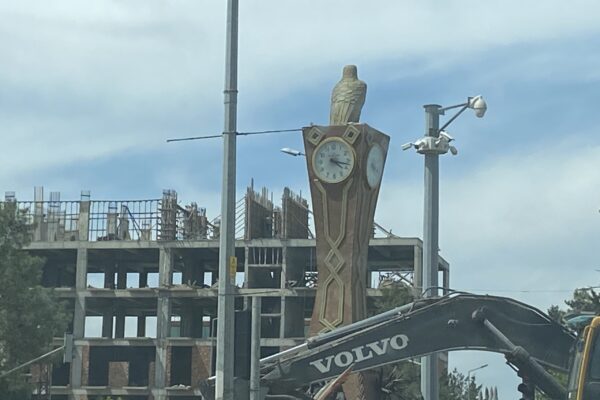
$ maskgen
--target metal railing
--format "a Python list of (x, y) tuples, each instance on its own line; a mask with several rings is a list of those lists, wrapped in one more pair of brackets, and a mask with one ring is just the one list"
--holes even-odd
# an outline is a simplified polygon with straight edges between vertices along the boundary
[[(219, 216), (211, 221), (207, 218), (205, 208), (200, 208), (194, 203), (184, 207), (177, 204), (176, 197), (165, 196), (161, 199), (131, 200), (55, 201), (9, 201), (16, 206), (16, 210), (26, 223), (34, 226), (32, 241), (74, 241), (79, 240), (100, 241), (125, 240), (210, 240), (219, 238)], [(244, 230), (245, 198), (241, 198), (236, 204), (236, 238), (243, 238)], [(79, 229), (88, 229), (80, 234)], [(0, 202), (0, 205), (8, 202)]]
[[(220, 232), (220, 217), (209, 220), (206, 215), (206, 210), (193, 203), (184, 207), (177, 204), (177, 194), (171, 191), (166, 191), (161, 199), (133, 200), (118, 200), (44, 201), (14, 201), (19, 212), (27, 223), (35, 226), (33, 241), (67, 241), (80, 240), (98, 241), (121, 240), (207, 240), (218, 239)], [(243, 239), (245, 234), (246, 195), (236, 202), (235, 239)], [(301, 221), (292, 213), (287, 217), (292, 219), (292, 223), (303, 225), (311, 239), (315, 237), (309, 226), (314, 225), (313, 212), (305, 205), (300, 205), (308, 211), (308, 227), (305, 221)], [(279, 237), (282, 233), (282, 209), (273, 206), (273, 237)], [(396, 237), (393, 233), (374, 222), (374, 237)], [(87, 232), (80, 233), (79, 229), (87, 229)]]
[(149, 200), (130, 200), (118, 201), (98, 200), (90, 201), (88, 240), (93, 241), (126, 240), (158, 240), (160, 233), (160, 220), (161, 216), (160, 211), (161, 199), (151, 199)]
[(78, 240), (79, 236), (78, 231), (78, 225), (80, 213), (79, 211), (80, 201), (25, 201), (23, 202), (14, 202), (21, 218), (28, 224), (36, 227), (34, 231), (32, 240), (37, 241), (65, 241)]

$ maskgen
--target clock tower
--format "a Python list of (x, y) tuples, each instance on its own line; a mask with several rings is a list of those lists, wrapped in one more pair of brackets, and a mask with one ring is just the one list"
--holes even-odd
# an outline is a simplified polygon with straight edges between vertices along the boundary
[(318, 277), (318, 286), (310, 329), (311, 336), (331, 330), (366, 317), (367, 257), (369, 241), (373, 234), (374, 215), (390, 137), (365, 124), (348, 124), (328, 126), (311, 126), (303, 129), (303, 134), (315, 222)]
[[(373, 235), (374, 215), (390, 137), (358, 121), (366, 98), (367, 84), (358, 78), (356, 65), (348, 65), (343, 68), (342, 78), (334, 87), (331, 98), (330, 124), (326, 126), (311, 126), (303, 129), (303, 135), (314, 215), (316, 238), (316, 254), (318, 274), (318, 285), (309, 333), (313, 336), (362, 319), (366, 317), (366, 290), (368, 279), (367, 259), (370, 239)], [(362, 400), (379, 398), (377, 379), (373, 372), (361, 372), (349, 376), (343, 386), (346, 400)]]
[[(350, 123), (344, 125), (312, 126), (302, 129), (310, 184), (316, 236), (316, 254), (318, 274), (318, 285), (309, 333), (313, 336), (362, 319), (366, 318), (366, 290), (368, 279), (367, 258), (370, 239), (373, 235), (374, 215), (390, 137), (367, 125)], [(342, 386), (348, 400), (362, 400), (378, 398), (378, 380), (375, 374), (369, 371), (350, 375)]]

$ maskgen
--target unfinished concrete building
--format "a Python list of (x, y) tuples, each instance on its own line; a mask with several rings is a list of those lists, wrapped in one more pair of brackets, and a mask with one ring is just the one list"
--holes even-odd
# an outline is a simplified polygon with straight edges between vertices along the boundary
[[(180, 205), (175, 191), (164, 191), (161, 198), (129, 201), (111, 201), (91, 200), (89, 192), (83, 192), (79, 201), (62, 201), (58, 192), (52, 192), (46, 202), (42, 188), (36, 188), (33, 201), (17, 201), (12, 193), (6, 193), (6, 201), (16, 201), (21, 212), (36, 226), (32, 243), (26, 250), (44, 258), (43, 285), (53, 288), (67, 302), (73, 317), (70, 328), (74, 338), (73, 363), (56, 365), (49, 370), (44, 365), (35, 376), (39, 388), (50, 388), (52, 399), (103, 399), (108, 396), (131, 400), (155, 398), (184, 399), (200, 399), (199, 382), (213, 374), (216, 318), (219, 244), (219, 218), (209, 219), (205, 210), (196, 204)], [(264, 188), (259, 194), (250, 186), (244, 197), (238, 201), (236, 213), (236, 255), (238, 259), (236, 309), (242, 309), (249, 297), (260, 296), (262, 304), (261, 350), (263, 357), (303, 342), (313, 306), (316, 281), (315, 243), (311, 229), (311, 217), (307, 201), (286, 188), (279, 207), (275, 205), (271, 194)], [(373, 229), (380, 232), (371, 239), (368, 256), (369, 275), (367, 284), (370, 301), (381, 293), (377, 287), (381, 280), (400, 279), (419, 286), (422, 251), (422, 240), (397, 237), (377, 226)], [(440, 272), (446, 288), (449, 277), (449, 265), (440, 258)], [(62, 338), (56, 338), (56, 345), (62, 344)]]

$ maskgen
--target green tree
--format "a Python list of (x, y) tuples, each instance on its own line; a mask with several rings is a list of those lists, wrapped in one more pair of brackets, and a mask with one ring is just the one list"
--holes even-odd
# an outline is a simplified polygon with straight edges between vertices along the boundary
[(566, 314), (566, 312), (555, 305), (552, 305), (548, 310), (548, 314), (551, 319), (558, 323), (563, 324), (564, 322), (564, 317)]
[(458, 371), (455, 369), (447, 375), (443, 376), (440, 387), (440, 400), (474, 400), (478, 399), (481, 392), (481, 385), (477, 384), (474, 376), (468, 377)]
[(598, 315), (600, 315), (600, 294), (596, 292), (593, 288), (583, 288), (579, 289), (576, 289), (573, 294), (573, 298), (564, 302), (569, 308), (568, 312), (593, 312)]
[[(30, 243), (32, 226), (28, 224), (17, 210), (15, 203), (0, 203), (0, 371), (6, 371), (43, 354), (50, 350), (52, 340), (55, 335), (62, 336), (66, 326), (67, 318), (63, 308), (50, 289), (40, 286), (43, 260), (32, 256), (22, 249)], [(0, 380), (0, 392), (3, 400), (29, 398), (31, 391), (20, 372)]]
[(567, 309), (565, 311), (556, 305), (552, 305), (547, 312), (552, 319), (559, 323), (564, 324), (564, 317), (568, 314), (574, 313), (589, 312), (593, 313), (596, 315), (600, 315), (600, 293), (596, 292), (593, 288), (578, 288), (573, 293), (572, 298), (564, 301), (565, 305), (567, 305)]
[(405, 304), (412, 303), (415, 299), (414, 289), (400, 282), (388, 282), (385, 287), (381, 288), (382, 295), (375, 300), (374, 309), (372, 312), (373, 315), (387, 311)]

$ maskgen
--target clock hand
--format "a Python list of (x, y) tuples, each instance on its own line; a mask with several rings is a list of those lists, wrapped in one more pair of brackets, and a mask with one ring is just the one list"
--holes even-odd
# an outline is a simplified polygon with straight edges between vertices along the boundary
[(342, 162), (334, 159), (331, 159), (332, 164), (333, 163), (342, 169), (344, 168), (344, 165), (349, 165), (349, 163)]
[(350, 165), (350, 163), (346, 162), (340, 161), (334, 158), (332, 158), (329, 160), (339, 166), (342, 165)]

